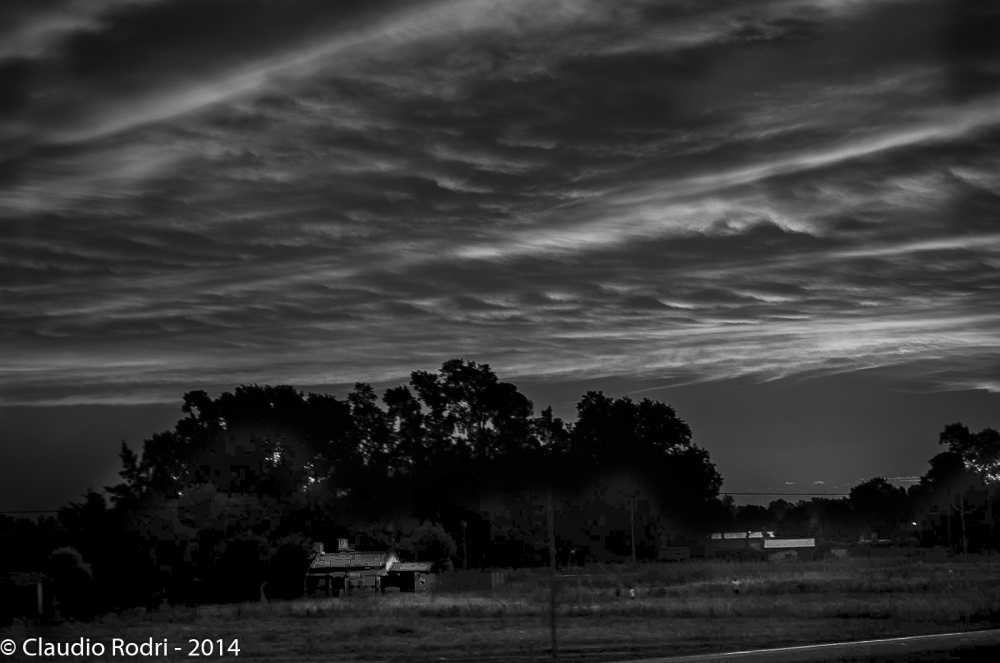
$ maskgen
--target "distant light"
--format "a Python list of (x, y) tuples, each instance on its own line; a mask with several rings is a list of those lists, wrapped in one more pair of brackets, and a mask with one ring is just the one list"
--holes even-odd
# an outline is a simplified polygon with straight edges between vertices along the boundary
[(917, 524), (917, 522), (912, 520), (911, 525), (916, 526)]

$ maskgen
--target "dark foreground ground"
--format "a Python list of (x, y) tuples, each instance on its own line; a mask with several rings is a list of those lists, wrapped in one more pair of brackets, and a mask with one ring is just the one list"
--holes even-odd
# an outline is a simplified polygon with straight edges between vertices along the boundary
[[(561, 660), (594, 663), (690, 656), (686, 661), (870, 661), (998, 660), (996, 634), (984, 630), (1000, 627), (1000, 564), (989, 558), (933, 562), (905, 559), (848, 559), (831, 562), (763, 563), (697, 563), (654, 566), (591, 568), (558, 584), (557, 628)], [(3, 660), (217, 660), (226, 658), (281, 662), (355, 661), (368, 663), (450, 661), (454, 662), (539, 661), (550, 658), (550, 628), (547, 573), (530, 570), (515, 572), (507, 584), (491, 592), (406, 594), (358, 592), (349, 597), (128, 611), (87, 622), (43, 625), (17, 624), (0, 630), (0, 638), (21, 643), (32, 636), (65, 643), (86, 639), (107, 644), (115, 637), (134, 642), (169, 640), (169, 656), (27, 657), (20, 652)], [(188, 656), (191, 641), (239, 642), (239, 656), (217, 650), (195, 657)], [(818, 648), (814, 644), (901, 638), (908, 640)], [(959, 636), (913, 637), (975, 631), (964, 640)], [(741, 593), (733, 593), (731, 579), (741, 579)], [(636, 589), (633, 598), (622, 587)]]

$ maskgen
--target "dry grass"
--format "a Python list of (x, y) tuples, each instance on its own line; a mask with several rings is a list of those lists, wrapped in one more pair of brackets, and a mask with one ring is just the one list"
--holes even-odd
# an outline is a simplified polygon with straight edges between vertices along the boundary
[[(937, 563), (910, 559), (850, 559), (821, 563), (690, 563), (636, 568), (610, 567), (587, 568), (582, 576), (560, 580), (558, 621), (562, 647), (635, 646), (670, 643), (670, 654), (690, 652), (935, 632), (1000, 623), (1000, 564), (975, 558)], [(488, 594), (394, 594), (358, 593), (350, 597), (171, 609), (139, 615), (110, 616), (91, 624), (68, 624), (55, 628), (45, 637), (61, 641), (83, 636), (93, 640), (163, 638), (183, 644), (190, 638), (240, 638), (242, 656), (271, 660), (325, 660), (390, 657), (416, 659), (458, 655), (464, 652), (538, 652), (548, 645), (548, 574), (535, 570), (514, 571), (508, 584)], [(636, 599), (615, 595), (615, 588), (636, 588)], [(734, 595), (730, 582), (735, 576), (741, 580), (741, 594)]]

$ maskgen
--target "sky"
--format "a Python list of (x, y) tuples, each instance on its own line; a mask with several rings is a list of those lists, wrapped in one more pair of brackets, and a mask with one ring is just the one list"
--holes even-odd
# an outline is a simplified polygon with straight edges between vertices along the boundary
[(49, 509), (115, 480), (117, 448), (173, 426), (185, 391), (222, 392), (243, 383), (280, 384), (341, 395), (357, 380), (385, 388), (456, 357), (487, 363), (543, 407), (572, 421), (575, 404), (586, 390), (667, 401), (686, 419), (725, 477), (724, 492), (841, 491), (875, 474), (910, 483), (925, 470), (943, 425), (960, 420), (974, 429), (1000, 424), (1000, 14), (990, 0), (483, 0), (326, 2), (313, 0), (34, 0), (0, 7), (0, 509)]

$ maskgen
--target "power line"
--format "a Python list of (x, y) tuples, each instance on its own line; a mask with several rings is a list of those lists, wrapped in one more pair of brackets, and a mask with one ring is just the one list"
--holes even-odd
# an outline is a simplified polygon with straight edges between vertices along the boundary
[(27, 514), (59, 513), (59, 510), (14, 510), (10, 511), (0, 511), (0, 515)]
[(784, 492), (744, 492), (722, 491), (722, 495), (755, 496), (774, 496), (778, 495), (791, 496), (849, 496), (851, 493), (822, 493), (812, 492), (806, 493)]
[[(815, 492), (802, 493), (798, 492), (759, 492), (720, 491), (722, 495), (745, 496), (828, 496), (847, 497), (851, 493), (835, 493), (827, 492), (823, 493)], [(51, 509), (49, 510), (22, 510), (0, 511), (0, 515), (34, 514), (58, 513), (63, 509)], [(144, 510), (168, 509), (172, 507), (158, 506), (160, 507), (146, 507)], [(367, 502), (377, 502), (380, 500), (363, 500)]]

